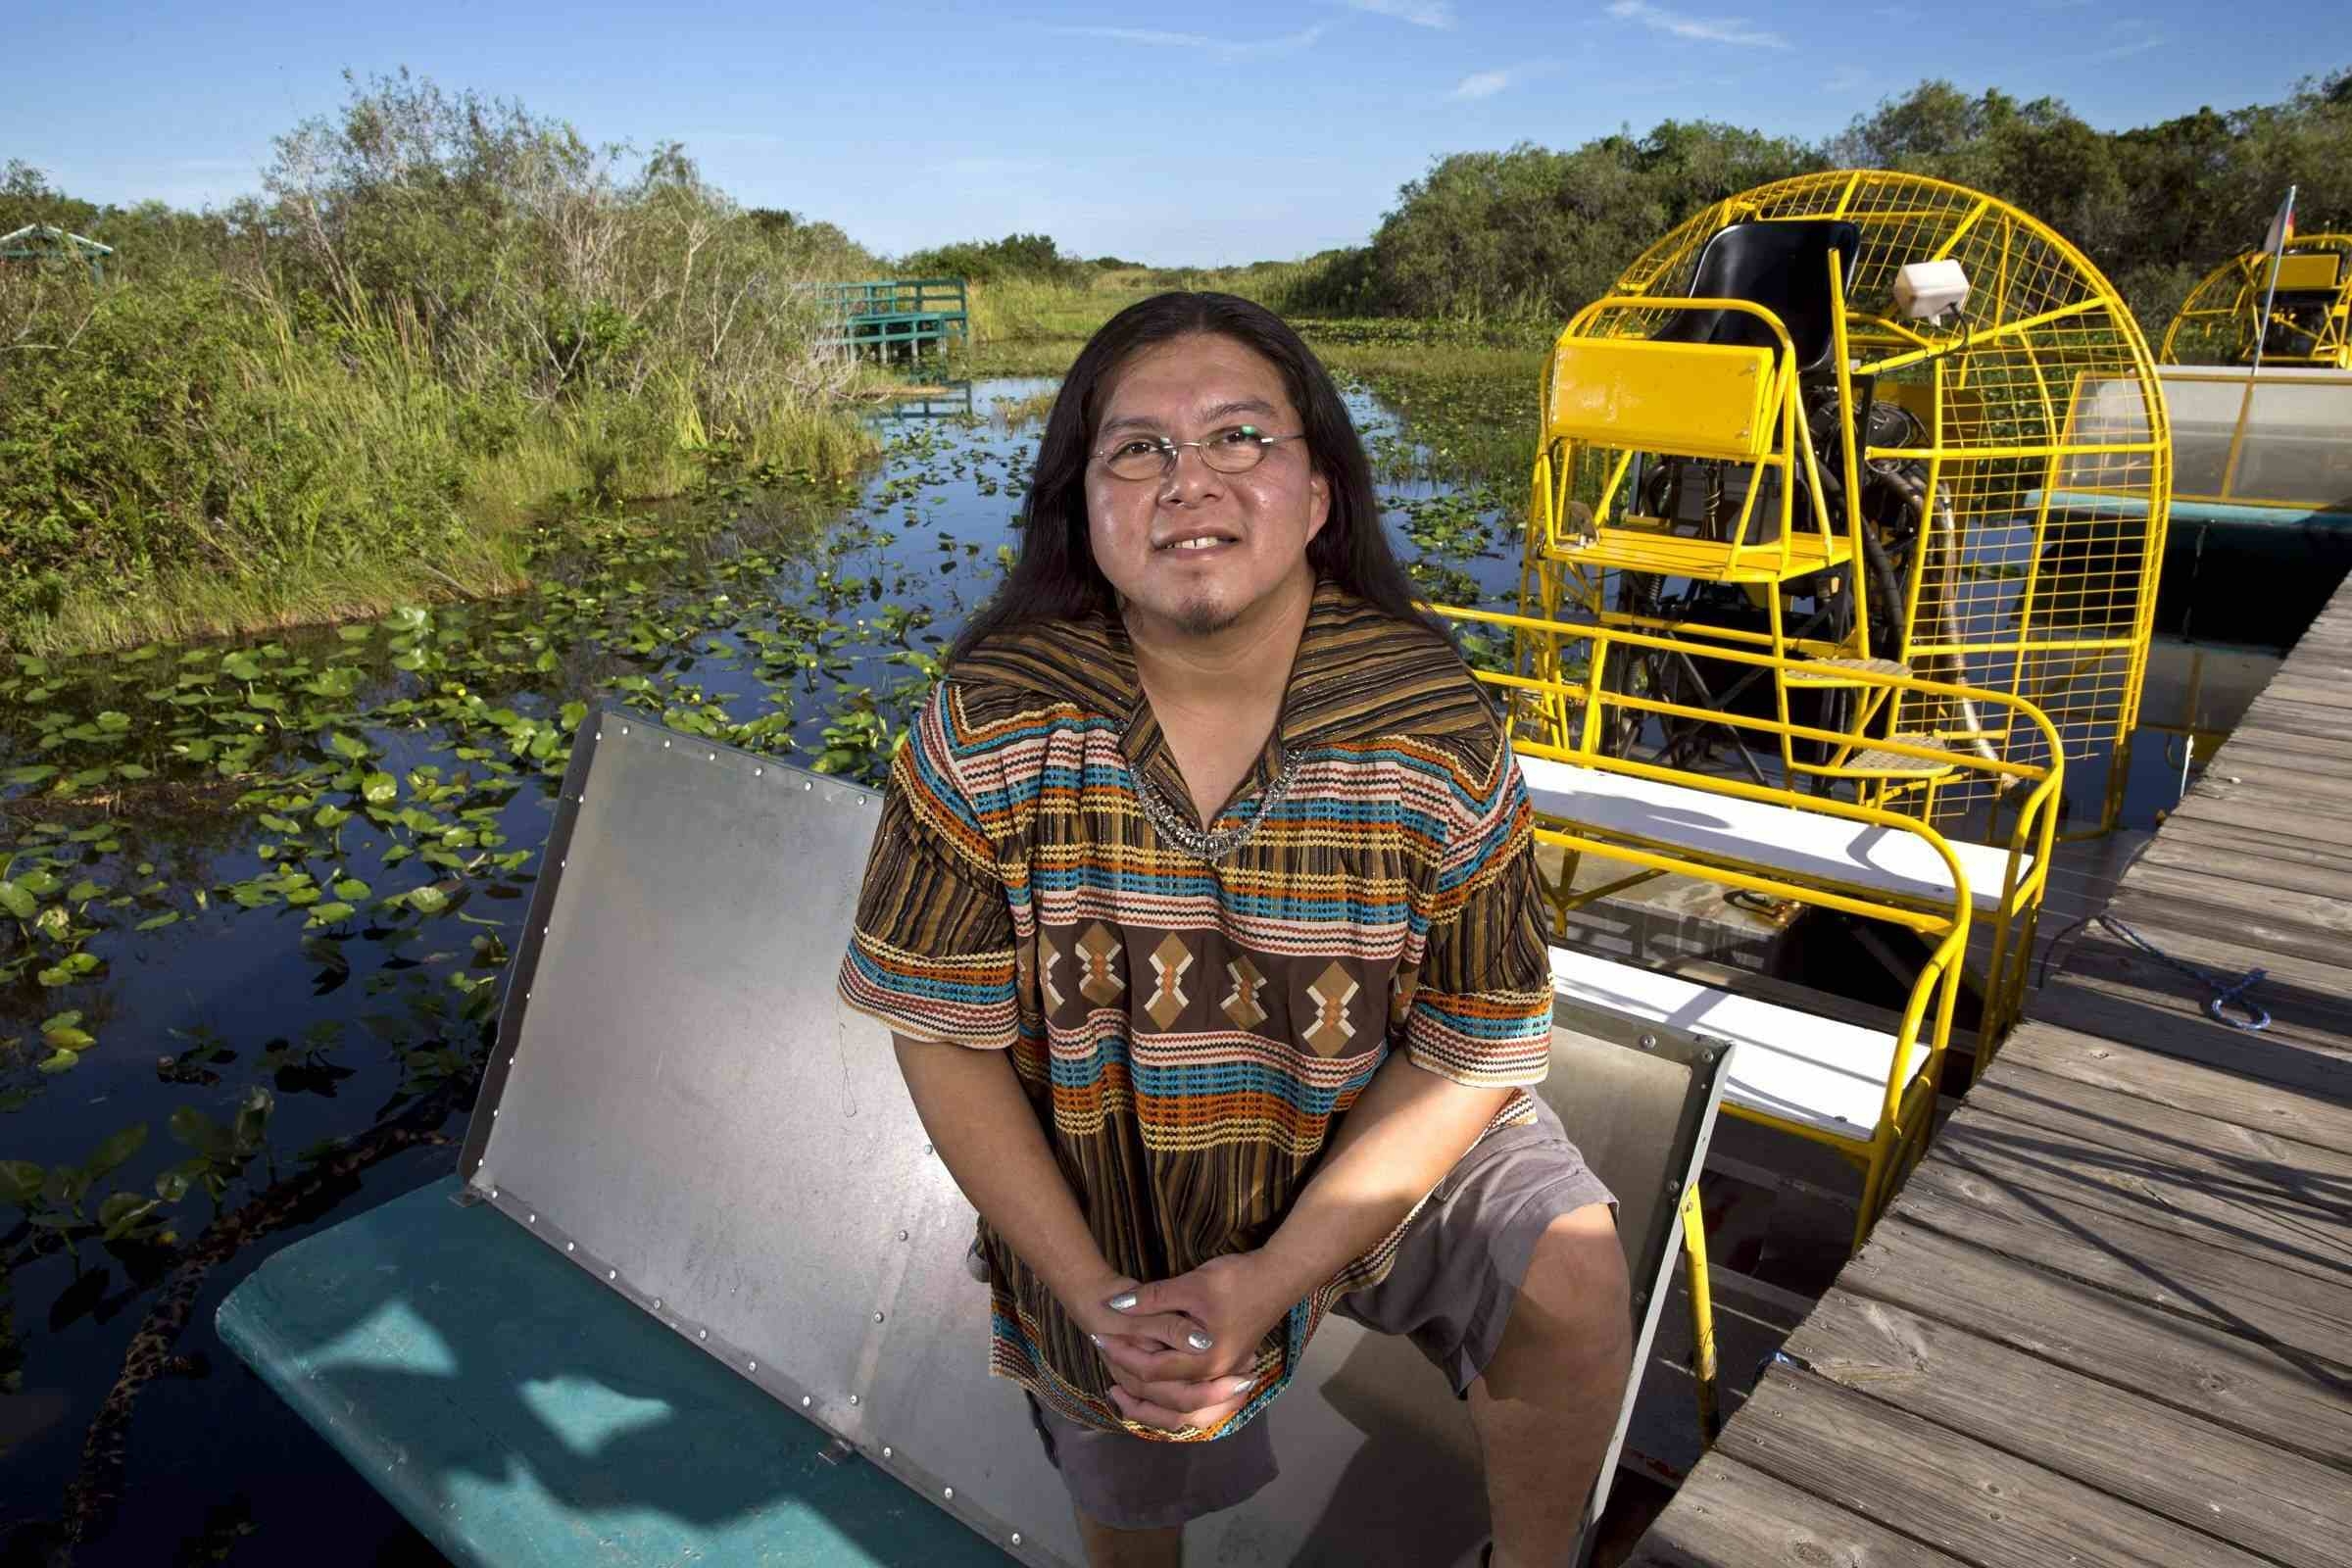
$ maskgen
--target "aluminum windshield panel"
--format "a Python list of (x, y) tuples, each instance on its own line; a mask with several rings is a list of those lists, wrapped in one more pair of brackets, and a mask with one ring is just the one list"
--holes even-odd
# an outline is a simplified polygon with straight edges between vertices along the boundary
[[(500, 1054), (467, 1138), (468, 1188), (595, 1277), (1025, 1562), (1076, 1564), (1080, 1556), (1066, 1494), (1033, 1436), (1017, 1388), (987, 1376), (986, 1293), (962, 1262), (974, 1218), (922, 1134), (881, 1026), (843, 1007), (834, 989), (879, 804), (875, 791), (799, 771), (608, 711), (584, 730), (501, 1028)], [(1223, 1563), (1474, 1562), (1486, 1523), (1467, 1411), (1412, 1348), (1334, 1318), (1319, 1335), (1295, 1386), (1269, 1414), (1283, 1479), (1250, 1504), (1196, 1526), (1196, 1550)], [(1635, 1155), (1687, 1180), (1703, 1140), (1661, 1058), (1643, 1073), (1663, 1145)], [(1672, 1259), (1669, 1202), (1628, 1249), (1653, 1282)], [(1554, 1101), (1577, 1095), (1574, 1062), (1599, 1040), (1563, 1030), (1555, 1040)]]

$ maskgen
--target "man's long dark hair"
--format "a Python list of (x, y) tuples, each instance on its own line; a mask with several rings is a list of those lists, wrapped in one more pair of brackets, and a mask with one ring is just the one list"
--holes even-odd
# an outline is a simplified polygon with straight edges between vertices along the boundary
[(1021, 549), (1007, 579), (958, 634), (948, 659), (952, 665), (992, 635), (1030, 624), (1118, 613), (1114, 592), (1092, 556), (1084, 479), (1109, 379), (1139, 352), (1191, 334), (1218, 334), (1251, 349), (1277, 368), (1300, 419), (1310, 462), (1329, 486), (1328, 519), (1307, 547), (1312, 571), (1400, 620), (1421, 625), (1450, 648), (1451, 638), (1414, 606), (1415, 592), (1385, 537), (1366, 453), (1331, 375), (1292, 328), (1273, 313), (1246, 299), (1216, 292), (1167, 292), (1125, 308), (1098, 330), (1073, 363), (1048, 418), (1021, 519)]

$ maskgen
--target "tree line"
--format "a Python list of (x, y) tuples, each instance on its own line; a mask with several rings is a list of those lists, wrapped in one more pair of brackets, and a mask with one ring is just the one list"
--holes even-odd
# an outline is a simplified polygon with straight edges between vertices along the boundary
[(2153, 339), (2199, 278), (2226, 259), (2258, 246), (2289, 184), (2299, 185), (2298, 231), (2352, 228), (2352, 68), (2304, 83), (2281, 103), (2195, 113), (2123, 131), (2095, 129), (2055, 97), (2024, 101), (1994, 89), (1973, 96), (1942, 80), (1925, 81), (1822, 142), (1806, 142), (1709, 122), (1664, 122), (1643, 135), (1623, 131), (1563, 152), (1531, 144), (1446, 156), (1402, 188), (1366, 245), (1321, 254), (1300, 271), (1280, 303), (1294, 311), (1324, 314), (1562, 318), (1603, 292), (1644, 248), (1706, 205), (1770, 180), (1838, 168), (1890, 169), (1948, 180), (2010, 201), (2076, 243), (2121, 290)]

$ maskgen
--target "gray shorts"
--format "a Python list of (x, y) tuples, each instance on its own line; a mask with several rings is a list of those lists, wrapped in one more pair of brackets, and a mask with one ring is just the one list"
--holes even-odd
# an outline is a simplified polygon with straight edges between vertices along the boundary
[[(1464, 1396), (1499, 1346), (1538, 1239), (1554, 1219), (1590, 1204), (1616, 1201), (1588, 1166), (1550, 1108), (1539, 1100), (1535, 1123), (1494, 1133), (1455, 1165), (1413, 1220), (1387, 1279), (1340, 1299), (1335, 1310), (1375, 1332), (1405, 1335)], [(1163, 1443), (1081, 1425), (1029, 1399), (1033, 1423), (1080, 1511), (1109, 1528), (1138, 1530), (1169, 1527), (1246, 1501), (1278, 1474), (1268, 1426), (1281, 1402), (1230, 1436), (1212, 1442)]]

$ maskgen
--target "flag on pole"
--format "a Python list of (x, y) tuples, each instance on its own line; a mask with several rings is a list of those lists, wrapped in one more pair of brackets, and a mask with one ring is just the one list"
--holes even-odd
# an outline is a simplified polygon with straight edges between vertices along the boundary
[(2272, 220), (2263, 249), (2263, 254), (2275, 256), (2281, 254), (2285, 245), (2292, 241), (2294, 233), (2294, 221), (2293, 211), (2296, 191), (2291, 186), (2285, 199)]

